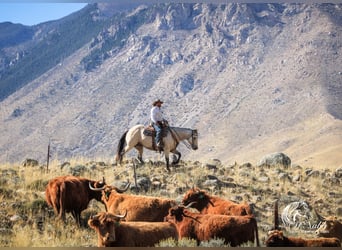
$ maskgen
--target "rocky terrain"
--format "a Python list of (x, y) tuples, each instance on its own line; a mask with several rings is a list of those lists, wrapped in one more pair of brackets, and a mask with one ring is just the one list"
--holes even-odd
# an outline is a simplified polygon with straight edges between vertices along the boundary
[[(73, 15), (57, 21), (27, 28), (27, 36), (14, 43), (1, 44), (1, 70), (0, 85), (21, 83), (10, 95), (2, 93), (0, 112), (0, 162), (20, 162), (27, 158), (35, 158), (41, 162), (46, 160), (47, 146), (51, 142), (51, 158), (60, 161), (72, 158), (103, 159), (113, 161), (118, 140), (124, 131), (137, 123), (148, 124), (152, 100), (163, 99), (166, 118), (172, 126), (197, 128), (199, 132), (199, 150), (191, 151), (181, 144), (180, 149), (185, 160), (203, 160), (215, 158), (226, 164), (243, 164), (249, 162), (255, 166), (264, 155), (275, 152), (283, 152), (291, 157), (292, 162), (305, 167), (336, 168), (341, 166), (342, 157), (341, 68), (341, 4), (327, 4), (165, 4), (115, 7), (104, 3), (91, 5)], [(87, 40), (76, 42), (78, 32), (82, 32), (82, 27), (89, 29)], [(27, 60), (31, 57), (39, 63), (37, 67), (29, 68)], [(159, 160), (159, 155), (153, 152), (145, 152), (146, 157)], [(42, 72), (38, 71), (39, 65), (51, 65)]]
[[(82, 214), (82, 227), (78, 228), (69, 213), (67, 217), (67, 224), (63, 225), (56, 218), (51, 207), (47, 206), (44, 193), (46, 185), (50, 179), (63, 175), (72, 175), (85, 177), (95, 180), (101, 180), (105, 176), (106, 183), (122, 188), (130, 181), (131, 186), (127, 193), (132, 194), (165, 197), (171, 197), (180, 203), (187, 190), (193, 187), (198, 187), (213, 195), (239, 203), (246, 202), (252, 206), (258, 225), (259, 237), (262, 248), (268, 232), (274, 225), (274, 201), (279, 200), (279, 216), (280, 226), (286, 236), (299, 236), (307, 238), (317, 237), (314, 232), (322, 222), (323, 218), (332, 215), (342, 218), (342, 197), (341, 188), (342, 169), (307, 168), (299, 166), (288, 165), (290, 159), (286, 156), (277, 154), (266, 158), (262, 165), (243, 164), (225, 165), (218, 160), (213, 159), (202, 162), (183, 161), (168, 174), (165, 170), (165, 163), (158, 161), (146, 160), (145, 165), (140, 165), (132, 158), (126, 161), (121, 165), (113, 165), (107, 162), (99, 161), (80, 161), (72, 158), (67, 162), (52, 162), (47, 172), (45, 165), (2, 165), (0, 169), (1, 178), (0, 185), (0, 247), (95, 247), (97, 243), (97, 237), (94, 231), (87, 226), (87, 221), (91, 216), (106, 210), (103, 204), (93, 200)], [(295, 224), (291, 219), (294, 214), (284, 212), (288, 206), (297, 202), (305, 203), (305, 217), (300, 218)], [(160, 246), (196, 246), (194, 242), (165, 242)], [(220, 240), (203, 246), (223, 246)], [(242, 246), (255, 246), (249, 243)]]

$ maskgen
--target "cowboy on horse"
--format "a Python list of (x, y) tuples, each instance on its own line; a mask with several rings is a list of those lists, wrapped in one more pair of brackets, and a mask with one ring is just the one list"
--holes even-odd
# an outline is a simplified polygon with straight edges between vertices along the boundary
[[(124, 132), (120, 139), (117, 147), (116, 162), (120, 164), (123, 158), (124, 154), (134, 148), (138, 151), (138, 159), (142, 162), (143, 149), (146, 148), (150, 150), (156, 150), (155, 144), (157, 144), (159, 148), (159, 152), (163, 151), (165, 156), (167, 170), (170, 171), (169, 154), (171, 153), (179, 157), (171, 163), (176, 164), (181, 160), (181, 154), (177, 149), (178, 144), (182, 142), (189, 148), (196, 150), (198, 149), (198, 134), (197, 129), (184, 128), (178, 127), (170, 127), (167, 122), (162, 116), (161, 107), (162, 101), (158, 99), (157, 101), (153, 102), (151, 112), (151, 126), (146, 127), (142, 124), (135, 125)], [(154, 132), (149, 128), (153, 126), (156, 131), (156, 140), (154, 140)]]
[(163, 114), (161, 109), (161, 105), (164, 103), (159, 99), (152, 103), (152, 107), (153, 106), (150, 113), (151, 124), (154, 128), (156, 132), (156, 134), (155, 141), (158, 148), (159, 152), (163, 151), (163, 142), (161, 132), (162, 134), (162, 129), (167, 126), (167, 124), (166, 120), (163, 119)]

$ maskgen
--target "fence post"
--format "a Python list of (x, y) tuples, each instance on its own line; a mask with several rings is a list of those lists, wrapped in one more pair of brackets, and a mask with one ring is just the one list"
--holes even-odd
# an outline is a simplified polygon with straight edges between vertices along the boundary
[(49, 171), (49, 167), (50, 153), (50, 139), (49, 141), (47, 153), (47, 164), (46, 171), (48, 172)]

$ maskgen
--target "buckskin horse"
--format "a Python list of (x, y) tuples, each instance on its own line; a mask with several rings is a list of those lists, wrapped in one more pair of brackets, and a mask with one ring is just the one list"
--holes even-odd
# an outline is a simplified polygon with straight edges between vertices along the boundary
[[(124, 155), (126, 153), (134, 147), (138, 152), (138, 158), (142, 163), (142, 156), (144, 147), (150, 150), (155, 150), (153, 140), (155, 139), (150, 135), (145, 135), (144, 131), (145, 129), (144, 125), (136, 125), (124, 133), (119, 141), (117, 149), (116, 162), (121, 163)], [(176, 149), (180, 141), (186, 140), (191, 146), (193, 150), (198, 150), (198, 133), (196, 129), (183, 128), (179, 127), (167, 127), (167, 133), (165, 137), (163, 137), (164, 147), (163, 149), (165, 157), (166, 165), (167, 170), (170, 171), (169, 156), (170, 152), (179, 156), (172, 164), (176, 164), (180, 161), (181, 153)]]

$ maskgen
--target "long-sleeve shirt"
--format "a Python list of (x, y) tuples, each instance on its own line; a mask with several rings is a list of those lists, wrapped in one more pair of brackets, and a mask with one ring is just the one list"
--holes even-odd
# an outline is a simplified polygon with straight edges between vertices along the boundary
[(151, 119), (153, 123), (157, 123), (158, 121), (162, 121), (163, 119), (162, 112), (160, 108), (161, 107), (155, 106), (151, 109)]

